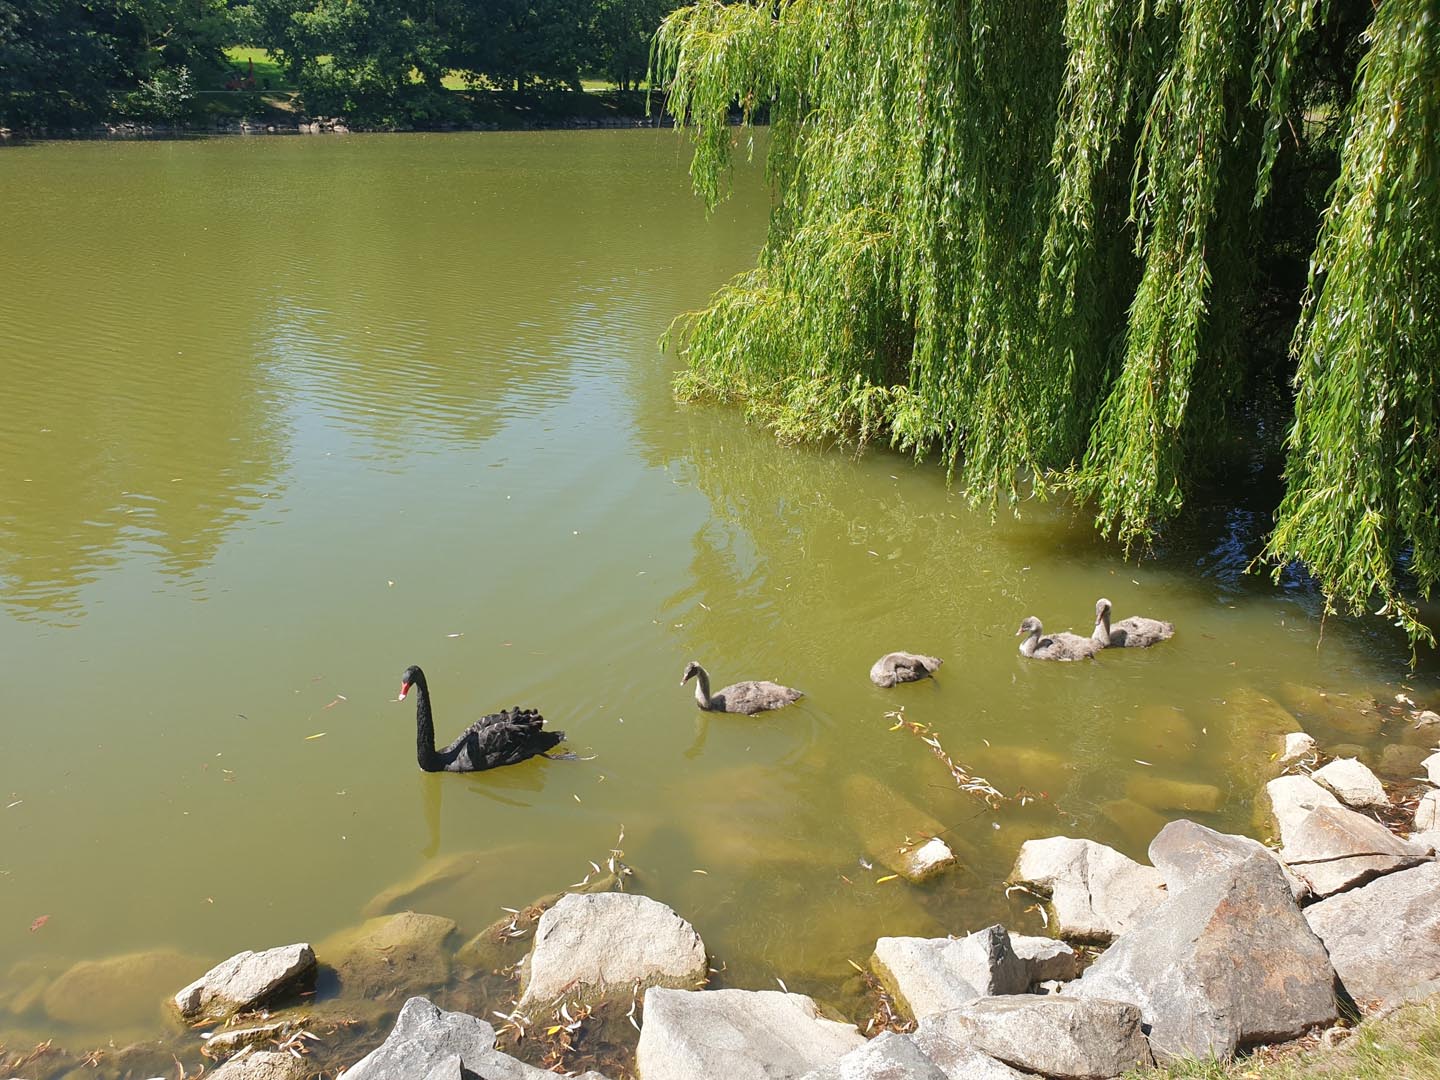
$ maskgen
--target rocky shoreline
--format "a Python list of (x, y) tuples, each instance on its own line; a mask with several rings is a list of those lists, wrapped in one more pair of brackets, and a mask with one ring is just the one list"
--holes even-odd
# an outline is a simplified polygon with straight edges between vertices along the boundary
[[(881, 1080), (886, 1077), (1100, 1080), (1139, 1066), (1191, 1057), (1220, 1059), (1320, 1032), (1341, 1039), (1352, 1021), (1440, 993), (1440, 751), (1429, 754), (1414, 782), (1386, 785), (1354, 757), (1326, 759), (1310, 736), (1292, 731), (1277, 750), (1261, 799), (1279, 836), (1277, 849), (1182, 818), (1165, 824), (1149, 843), (1147, 866), (1095, 841), (1055, 835), (1022, 843), (1007, 886), (1034, 895), (1054, 937), (1023, 936), (996, 924), (959, 937), (880, 937), (864, 973), (877, 1008), (864, 1029), (800, 994), (781, 989), (707, 988), (716, 972), (699, 931), (667, 905), (624, 889), (630, 873), (615, 851), (596, 877), (510, 913), (459, 947), (453, 919), (396, 908), (417, 898), (417, 885), (405, 882), (375, 898), (364, 923), (313, 946), (305, 942), (233, 956), (175, 992), (166, 1009), (190, 1031), (162, 1049), (184, 1073), (179, 1053), (200, 1051), (217, 1080), (295, 1080), (320, 1074), (358, 1079), (480, 1077), (533, 1080), (563, 1069), (592, 1080), (636, 1075), (645, 1080)], [(0, 1058), (0, 1075), (49, 1080), (83, 1063), (100, 1067), (100, 1075), (154, 1077), (161, 1050), (153, 1044), (114, 1051), (108, 1059), (70, 1057), (46, 1044), (27, 1058)], [(916, 882), (944, 874), (956, 860), (939, 838), (907, 847), (893, 863)], [(445, 985), (444, 1005), (411, 996), (385, 1035), (398, 991)], [(1414, 730), (1440, 735), (1440, 715), (1410, 706)], [(45, 1005), (72, 972), (22, 992)], [(73, 977), (103, 989), (104, 961)], [(458, 989), (450, 979), (456, 966), (478, 974)], [(461, 871), (442, 862), (426, 880)]]

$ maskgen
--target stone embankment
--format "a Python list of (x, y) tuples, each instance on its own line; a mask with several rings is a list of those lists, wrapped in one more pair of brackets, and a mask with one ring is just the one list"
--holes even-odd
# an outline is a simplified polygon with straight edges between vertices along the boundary
[[(455, 972), (513, 968), (519, 989), (499, 1031), (486, 1019), (411, 996), (382, 1044), (342, 1072), (348, 1080), (535, 1080), (554, 1075), (496, 1049), (499, 1034), (536, 1032), (580, 1038), (604, 1008), (633, 1043), (639, 1080), (1025, 1080), (1101, 1080), (1150, 1063), (1189, 1057), (1227, 1059), (1253, 1046), (1285, 1042), (1336, 1025), (1343, 1011), (1378, 1012), (1440, 992), (1440, 751), (1417, 759), (1420, 777), (1388, 788), (1357, 758), (1339, 757), (1324, 764), (1313, 738), (1290, 732), (1260, 799), (1278, 836), (1278, 849), (1184, 819), (1164, 823), (1148, 846), (1148, 866), (1094, 841), (1057, 836), (1022, 844), (1009, 883), (1042, 899), (1054, 938), (1022, 936), (996, 924), (958, 938), (881, 937), (870, 960), (873, 985), (885, 997), (893, 1027), (872, 1038), (804, 995), (774, 990), (706, 989), (710, 971), (706, 945), (690, 922), (654, 899), (617, 890), (629, 871), (612, 853), (608, 876), (536, 902), (457, 947), (452, 919), (395, 908), (417, 904), (427, 889), (477, 871), (474, 856), (455, 856), (376, 898), (367, 921), (314, 947), (301, 943), (231, 957), (174, 994), (168, 1008), (189, 1026), (213, 1024), (201, 1037), (216, 1080), (298, 1080), (315, 1072), (305, 1012), (295, 1007), (321, 979), (339, 985), (344, 1000), (374, 1002), (373, 1022), (402, 985), (446, 991)], [(929, 852), (915, 879), (946, 872), (948, 850)], [(519, 964), (500, 963), (501, 950), (532, 933), (531, 947)], [(117, 959), (76, 974), (100, 985), (100, 970), (130, 970)], [(167, 954), (146, 961), (170, 972), (183, 959)]]

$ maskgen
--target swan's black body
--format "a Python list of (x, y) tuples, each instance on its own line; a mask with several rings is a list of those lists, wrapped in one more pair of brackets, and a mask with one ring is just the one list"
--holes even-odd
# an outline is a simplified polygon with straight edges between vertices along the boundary
[(417, 760), (421, 769), (428, 772), (474, 772), (516, 763), (543, 754), (565, 739), (564, 732), (543, 730), (544, 717), (536, 710), (515, 707), (482, 717), (445, 748), (436, 750), (431, 704), (424, 672), (417, 666), (411, 666), (403, 673), (400, 699), (404, 698), (413, 684), (417, 691)]

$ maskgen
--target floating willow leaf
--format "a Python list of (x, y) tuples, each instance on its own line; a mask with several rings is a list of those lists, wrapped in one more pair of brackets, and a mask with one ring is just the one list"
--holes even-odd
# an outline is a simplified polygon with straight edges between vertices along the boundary
[[(677, 320), (669, 339), (688, 363), (676, 386), (681, 397), (737, 402), (786, 439), (885, 439), (902, 451), (939, 458), (972, 502), (993, 505), (1061, 484), (1092, 505), (1100, 528), (1141, 545), (1182, 506), (1188, 485), (1218, 453), (1244, 380), (1278, 363), (1245, 343), (1239, 314), (1251, 301), (1258, 228), (1274, 178), (1286, 176), (1285, 209), (1295, 221), (1304, 186), (1280, 151), (1307, 131), (1306, 115), (1347, 44), (1340, 37), (1369, 14), (1364, 0), (786, 0), (729, 4), (704, 0), (667, 18), (655, 42), (654, 74), (671, 86), (670, 107), (695, 129), (694, 186), (710, 206), (722, 197), (737, 138), (729, 114), (737, 101), (746, 124), (763, 108), (772, 124), (767, 166), (777, 199), (759, 265), (723, 287), (706, 308)], [(1301, 331), (1301, 402), (1291, 454), (1291, 491), (1272, 553), (1303, 556), (1331, 593), (1354, 603), (1377, 586), (1412, 635), (1422, 631), (1394, 581), (1398, 561), (1427, 589), (1436, 567), (1435, 332), (1436, 94), (1434, 0), (1381, 0), (1336, 198)], [(1326, 495), (1339, 484), (1369, 519)], [(1327, 501), (1319, 518), (1295, 499)], [(1375, 378), (1361, 379), (1365, 355), (1374, 355)]]
[(1329, 602), (1359, 614), (1378, 591), (1382, 610), (1416, 640), (1435, 641), (1397, 581), (1396, 565), (1404, 561), (1421, 596), (1428, 596), (1440, 572), (1440, 89), (1440, 15), (1433, 0), (1383, 0), (1369, 31), (1340, 172), (1311, 265), (1310, 287), (1292, 346), (1297, 358), (1295, 422), (1290, 433), (1286, 488), (1267, 552), (1281, 565), (1300, 558), (1321, 581)]

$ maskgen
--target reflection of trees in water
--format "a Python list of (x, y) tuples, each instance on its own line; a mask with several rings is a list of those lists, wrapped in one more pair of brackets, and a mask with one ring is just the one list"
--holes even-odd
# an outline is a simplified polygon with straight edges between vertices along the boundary
[(22, 616), (71, 617), (81, 614), (76, 594), (128, 549), (152, 550), (167, 573), (180, 578), (198, 571), (212, 559), (228, 529), (276, 487), (285, 448), (273, 406), (274, 390), (263, 368), (250, 363), (164, 361), (128, 364), (79, 358), (50, 373), (52, 384), (17, 378), (19, 396), (36, 395), (17, 410), (28, 420), (23, 427), (11, 424), (0, 481), (0, 571), (6, 581), (5, 603)]

